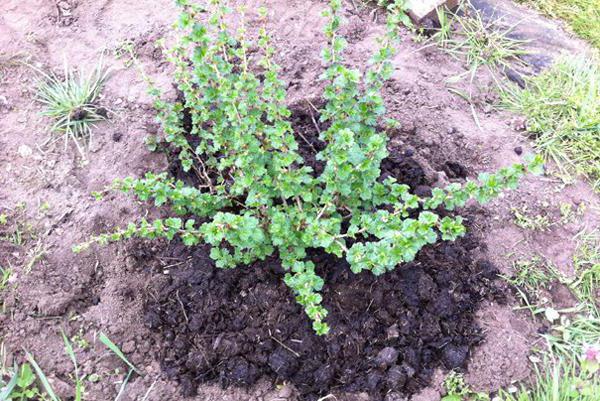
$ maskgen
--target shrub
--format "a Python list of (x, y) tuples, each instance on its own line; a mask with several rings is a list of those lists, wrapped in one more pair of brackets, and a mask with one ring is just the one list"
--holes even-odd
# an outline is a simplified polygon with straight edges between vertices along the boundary
[[(479, 180), (434, 189), (431, 197), (422, 199), (409, 192), (409, 187), (391, 178), (380, 180), (380, 164), (388, 154), (386, 133), (378, 127), (386, 112), (380, 89), (392, 73), (391, 59), (397, 38), (400, 14), (394, 5), (389, 6), (387, 31), (364, 73), (343, 65), (343, 52), (347, 42), (339, 35), (341, 0), (332, 0), (325, 15), (328, 19), (325, 31), (328, 43), (322, 54), (327, 66), (322, 78), (328, 83), (323, 93), (326, 103), (320, 115), (328, 127), (319, 136), (327, 145), (316, 157), (324, 163), (324, 171), (319, 176), (303, 162), (289, 119), (291, 112), (285, 105), (286, 92), (273, 59), (274, 50), (264, 27), (260, 32), (257, 45), (260, 50), (258, 65), (250, 64), (249, 43), (243, 25), (232, 35), (225, 21), (227, 10), (222, 1), (214, 0), (206, 11), (183, 0), (177, 3), (184, 9), (178, 24), (183, 33), (179, 42), (169, 54), (176, 69), (175, 78), (183, 97), (181, 102), (171, 103), (160, 100), (156, 104), (167, 141), (178, 150), (183, 170), (197, 172), (204, 182), (196, 188), (162, 174), (148, 173), (143, 179), (129, 178), (115, 181), (117, 189), (135, 194), (142, 201), (153, 200), (156, 206), (169, 205), (178, 217), (129, 224), (127, 228), (95, 237), (74, 249), (78, 252), (93, 243), (103, 244), (133, 237), (174, 239), (177, 235), (189, 247), (204, 242), (213, 246), (210, 254), (219, 268), (231, 268), (278, 254), (286, 273), (284, 280), (305, 310), (319, 335), (330, 331), (324, 320), (327, 315), (320, 293), (324, 282), (307, 256), (307, 249), (319, 248), (338, 257), (346, 257), (354, 274), (367, 270), (379, 275), (415, 258), (420, 249), (439, 240), (453, 240), (465, 233), (461, 216), (441, 217), (434, 211), (440, 207), (451, 211), (473, 198), (484, 203), (505, 188), (514, 188), (527, 167), (520, 165), (504, 168), (495, 174), (481, 174)], [(183, 121), (185, 112), (191, 117), (191, 132), (185, 132)], [(199, 23), (199, 13), (209, 11), (208, 24)], [(539, 164), (537, 159), (528, 167), (535, 168)]]

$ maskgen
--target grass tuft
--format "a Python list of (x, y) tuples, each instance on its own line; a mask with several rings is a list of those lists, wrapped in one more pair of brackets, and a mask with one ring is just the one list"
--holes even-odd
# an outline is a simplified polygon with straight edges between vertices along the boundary
[[(526, 41), (516, 39), (509, 36), (516, 26), (501, 28), (501, 20), (485, 22), (480, 11), (468, 6), (464, 10), (464, 16), (453, 15), (453, 20), (457, 21), (459, 28), (454, 38), (448, 38), (448, 32), (444, 33), (444, 43), (449, 53), (461, 59), (465, 59), (469, 69), (468, 73), (472, 82), (480, 68), (486, 67), (495, 78), (496, 73), (510, 67), (515, 64), (524, 64), (520, 57), (528, 52), (522, 48)], [(444, 21), (442, 28), (439, 32), (447, 31), (448, 21)]]
[(598, 302), (600, 294), (600, 231), (593, 231), (591, 232), (582, 232), (576, 238), (579, 242), (577, 250), (574, 257), (574, 265), (577, 275), (577, 279), (572, 283), (571, 288), (580, 301), (584, 302), (589, 305), (595, 312), (596, 316), (600, 316), (598, 309)]
[(98, 107), (95, 103), (109, 74), (109, 70), (104, 67), (101, 59), (95, 69), (87, 74), (69, 67), (65, 61), (63, 76), (60, 77), (52, 73), (45, 73), (41, 70), (37, 70), (42, 77), (39, 81), (38, 100), (46, 106), (43, 115), (53, 118), (54, 122), (51, 131), (64, 134), (65, 148), (69, 141), (73, 141), (82, 157), (85, 159), (84, 146), (80, 145), (80, 141), (89, 146), (92, 136), (92, 128), (96, 122), (106, 119), (106, 110)]
[(560, 359), (556, 361), (545, 361), (543, 365), (552, 367), (542, 371), (538, 370), (536, 372), (537, 381), (529, 390), (523, 387), (515, 393), (501, 392), (497, 399), (504, 401), (598, 401), (598, 394), (600, 394), (600, 381), (597, 376), (589, 375), (584, 372), (580, 371), (579, 367), (570, 362)]
[(538, 76), (529, 79), (527, 87), (524, 91), (512, 86), (502, 92), (503, 102), (508, 109), (527, 117), (527, 129), (533, 138), (535, 147), (548, 158), (554, 160), (558, 165), (563, 176), (570, 178), (571, 173), (582, 174), (591, 180), (596, 190), (600, 190), (600, 68), (595, 57), (561, 57), (551, 68)]

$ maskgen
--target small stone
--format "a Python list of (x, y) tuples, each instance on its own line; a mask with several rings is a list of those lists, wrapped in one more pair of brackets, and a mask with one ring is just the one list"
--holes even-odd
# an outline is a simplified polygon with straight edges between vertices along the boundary
[(422, 141), (425, 146), (430, 147), (434, 145), (434, 141), (433, 138), (429, 137), (425, 137), (421, 139), (423, 140)]
[(436, 10), (439, 8), (444, 8), (451, 9), (457, 6), (458, 2), (457, 0), (423, 0), (421, 1), (416, 1), (408, 2), (408, 7), (407, 12), (411, 19), (417, 24), (421, 24), (425, 19), (430, 18), (436, 18)]
[(527, 121), (525, 118), (521, 117), (514, 117), (516, 118), (512, 119), (510, 124), (515, 131), (525, 131), (527, 128)]
[(518, 155), (522, 155), (523, 151), (523, 148), (520, 146), (518, 146), (514, 148), (514, 152)]
[(402, 369), (405, 373), (408, 378), (412, 378), (416, 373), (416, 371), (412, 366), (407, 363), (402, 363), (401, 367)]
[(18, 153), (21, 157), (25, 158), (30, 157), (33, 153), (32, 148), (27, 145), (20, 145), (18, 149)]
[(99, 107), (96, 109), (96, 113), (102, 117), (107, 118), (108, 118), (108, 110), (104, 107)]
[(384, 400), (385, 401), (407, 401), (408, 399), (400, 394), (400, 393), (395, 392), (391, 392), (387, 394)]
[(8, 100), (6, 96), (0, 95), (0, 108), (4, 108), (9, 109), (9, 104)]
[(398, 326), (399, 325), (395, 324), (391, 326), (386, 330), (387, 338), (388, 339), (392, 339), (397, 338), (399, 337), (399, 333)]
[(289, 385), (283, 385), (279, 390), (277, 395), (279, 399), (286, 400), (292, 398), (293, 394), (293, 390), (291, 386)]
[(451, 127), (447, 129), (447, 133), (450, 135), (452, 135), (458, 132), (458, 131), (455, 127)]
[(395, 348), (391, 347), (385, 347), (378, 353), (375, 359), (376, 365), (383, 367), (387, 367), (395, 364), (398, 359), (399, 353)]
[(370, 372), (367, 376), (367, 385), (370, 390), (373, 391), (377, 388), (382, 379), (382, 374), (375, 370)]
[(67, 10), (71, 9), (71, 6), (68, 1), (62, 0), (57, 3), (57, 6), (62, 10)]
[(443, 171), (439, 171), (435, 173), (437, 174), (436, 181), (434, 184), (434, 187), (443, 188), (445, 188), (450, 183), (448, 178), (445, 172)]

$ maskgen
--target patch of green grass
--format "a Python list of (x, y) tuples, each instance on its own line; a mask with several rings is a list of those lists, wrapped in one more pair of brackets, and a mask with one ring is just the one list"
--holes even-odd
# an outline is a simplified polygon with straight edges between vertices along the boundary
[(0, 266), (0, 291), (1, 291), (5, 288), (9, 281), (11, 274), (11, 270)]
[(452, 371), (448, 375), (444, 381), (444, 387), (446, 391), (446, 394), (441, 401), (489, 401), (490, 399), (487, 393), (475, 392), (465, 383), (463, 376), (459, 373)]
[(63, 75), (59, 76), (52, 73), (47, 73), (37, 70), (43, 78), (39, 80), (38, 99), (45, 107), (43, 114), (53, 119), (54, 123), (50, 130), (64, 135), (65, 148), (70, 141), (74, 142), (82, 157), (85, 158), (84, 147), (80, 144), (80, 140), (89, 146), (92, 136), (92, 130), (94, 123), (106, 119), (106, 109), (99, 108), (96, 104), (102, 88), (108, 77), (109, 71), (104, 67), (101, 59), (96, 68), (87, 74), (80, 71), (76, 71), (65, 63)]
[(547, 231), (552, 224), (548, 216), (537, 214), (532, 213), (528, 210), (527, 206), (520, 208), (511, 208), (514, 218), (514, 223), (519, 227), (523, 229), (537, 231)]
[(553, 275), (548, 271), (540, 257), (534, 257), (527, 260), (520, 260), (515, 262), (513, 266), (515, 273), (508, 281), (513, 285), (523, 288), (531, 293), (536, 293), (542, 288), (546, 288), (554, 279)]
[[(63, 401), (56, 393), (46, 375), (31, 353), (26, 352), (27, 362), (20, 366), (9, 366), (7, 362), (7, 354), (2, 344), (0, 350), (0, 401), (25, 401), (29, 400), (36, 401)], [(75, 385), (74, 395), (69, 398), (75, 401), (86, 401), (85, 387), (85, 380), (92, 382), (99, 381), (98, 375), (82, 375), (80, 369), (72, 343), (63, 331), (62, 336), (66, 353), (74, 367), (73, 378)], [(124, 393), (129, 380), (134, 372), (139, 372), (114, 343), (101, 333), (100, 340), (129, 367), (129, 371), (121, 383), (119, 391), (114, 401), (118, 401)], [(146, 400), (150, 393), (151, 387), (142, 400)]]
[(0, 343), (0, 401), (16, 401), (39, 400), (47, 400), (39, 389), (36, 384), (36, 378), (30, 365), (26, 363), (19, 366), (16, 364), (11, 365), (8, 361), (8, 356), (3, 343)]
[[(497, 398), (498, 401), (598, 401), (600, 397), (600, 377), (598, 373), (600, 366), (600, 316), (596, 303), (598, 287), (600, 280), (600, 232), (581, 232), (575, 239), (579, 243), (573, 259), (576, 278), (559, 277), (560, 273), (549, 268), (549, 275), (544, 274), (529, 263), (519, 264), (514, 281), (523, 286), (537, 286), (545, 282), (548, 277), (556, 279), (568, 285), (580, 302), (578, 306), (561, 314), (551, 308), (546, 308), (546, 315), (553, 324), (549, 332), (543, 336), (547, 344), (547, 351), (542, 351), (543, 359), (538, 359), (533, 383), (511, 392), (501, 391)], [(551, 320), (548, 311), (553, 311), (555, 315)], [(574, 213), (569, 207), (568, 217)]]
[[(528, 52), (522, 48), (524, 41), (515, 39), (509, 36), (515, 26), (500, 28), (500, 21), (485, 22), (480, 11), (467, 6), (462, 16), (453, 15), (453, 20), (457, 21), (459, 28), (452, 39), (448, 38), (446, 41), (449, 53), (465, 60), (469, 68), (468, 73), (472, 82), (480, 68), (485, 67), (493, 74), (516, 63), (524, 63), (518, 58)], [(449, 25), (447, 20), (444, 25)]]
[(600, 232), (595, 231), (591, 232), (582, 232), (576, 238), (579, 242), (577, 250), (574, 257), (574, 265), (576, 273), (576, 280), (571, 285), (572, 290), (579, 300), (589, 305), (595, 311), (597, 316), (600, 316), (598, 312), (598, 298), (600, 287)]
[(22, 246), (31, 240), (35, 238), (35, 231), (33, 225), (29, 222), (25, 220), (25, 215), (22, 210), (17, 209), (16, 213), (9, 218), (7, 214), (0, 214), (0, 241), (7, 241), (16, 246)]
[[(472, 7), (469, 2), (465, 2), (460, 8), (461, 12), (455, 13), (441, 9), (437, 10), (440, 27), (431, 39), (439, 48), (466, 64), (466, 71), (447, 80), (448, 88), (450, 92), (459, 96), (470, 104), (472, 115), (474, 120), (481, 130), (481, 125), (476, 110), (477, 105), (483, 106), (481, 98), (482, 87), (478, 82), (478, 74), (483, 68), (487, 71), (497, 86), (503, 86), (503, 74), (506, 69), (525, 64), (520, 57), (528, 53), (522, 46), (527, 42), (510, 37), (515, 26), (505, 27), (501, 26), (502, 20), (490, 21), (486, 22), (480, 12)], [(468, 89), (459, 88), (454, 85), (464, 80), (468, 81)]]
[(549, 159), (554, 160), (558, 165), (562, 174), (568, 176), (572, 173), (581, 174), (589, 178), (597, 190), (600, 190), (600, 75), (599, 60), (593, 56), (565, 57), (558, 59), (552, 67), (538, 76), (529, 79), (525, 91), (514, 87), (506, 89), (502, 92), (503, 103), (509, 109), (527, 117), (527, 129), (533, 138), (535, 147)]
[(561, 318), (561, 323), (544, 336), (548, 344), (551, 351), (556, 355), (569, 360), (574, 360), (583, 353), (585, 347), (591, 344), (600, 344), (600, 318), (589, 314), (578, 314), (570, 319), (565, 317)]
[(451, 12), (442, 7), (436, 9), (436, 13), (439, 27), (436, 31), (432, 37), (439, 47), (444, 48), (448, 46), (449, 41), (452, 37), (452, 25)]
[(572, 203), (561, 202), (559, 205), (559, 209), (561, 217), (560, 222), (563, 224), (568, 224), (574, 222), (579, 218), (585, 214), (586, 208), (587, 206), (585, 202), (581, 202), (575, 209)]
[(557, 361), (545, 361), (546, 370), (539, 370), (536, 365), (536, 381), (530, 388), (522, 387), (514, 393), (509, 393), (505, 391), (501, 391), (498, 399), (502, 401), (598, 401), (598, 396), (600, 393), (600, 381), (598, 377), (581, 371), (579, 366), (568, 361), (560, 359)]
[(596, 47), (600, 49), (600, 1), (595, 0), (517, 0), (517, 2), (531, 6), (548, 16), (554, 18), (559, 18), (565, 20), (573, 30), (576, 33), (582, 38), (587, 40)]

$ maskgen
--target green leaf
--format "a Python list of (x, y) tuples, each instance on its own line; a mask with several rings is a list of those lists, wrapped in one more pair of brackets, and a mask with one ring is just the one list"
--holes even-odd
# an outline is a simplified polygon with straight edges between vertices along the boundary
[(8, 383), (4, 388), (2, 392), (0, 392), (0, 401), (7, 401), (16, 387), (19, 380), (19, 370), (17, 366), (15, 365), (13, 369), (13, 375)]
[(106, 346), (116, 355), (128, 366), (134, 371), (138, 374), (142, 376), (142, 374), (126, 357), (117, 345), (112, 342), (102, 331), (99, 335), (99, 340)]
[(26, 358), (31, 365), (34, 369), (47, 394), (51, 401), (61, 401), (59, 397), (55, 393), (47, 378), (44, 373), (39, 366), (32, 355), (28, 352), (26, 352)]

